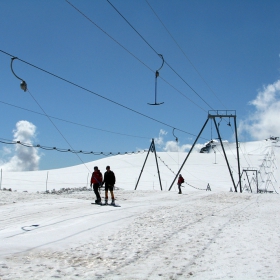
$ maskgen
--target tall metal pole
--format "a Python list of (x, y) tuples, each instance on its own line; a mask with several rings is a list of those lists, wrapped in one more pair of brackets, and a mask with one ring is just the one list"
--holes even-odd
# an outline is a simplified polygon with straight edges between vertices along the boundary
[(155, 146), (154, 142), (154, 138), (152, 141), (153, 146), (153, 150), (155, 154), (155, 157), (157, 168), (159, 180), (161, 191), (162, 189), (162, 185), (160, 175), (160, 171), (159, 170), (157, 158)]
[(135, 189), (136, 190), (140, 179), (145, 165), (149, 154), (151, 150), (152, 144), (154, 139), (152, 139), (152, 143), (151, 144), (145, 160), (139, 176), (136, 184)]
[(213, 118), (216, 129), (216, 132), (217, 130), (219, 140), (222, 147), (223, 153), (224, 153), (224, 157), (225, 157), (228, 168), (232, 181), (235, 191), (236, 193), (237, 191), (237, 189), (235, 184), (234, 179), (232, 175), (232, 174), (229, 164), (224, 148), (221, 137), (219, 131), (218, 126), (217, 128), (217, 124), (214, 116)]
[(239, 147), (237, 133), (236, 117), (235, 115), (234, 117), (235, 133), (236, 145), (237, 153), (238, 169), (239, 181), (240, 187), (240, 191), (242, 194), (241, 178), (240, 166), (239, 151)]
[(187, 155), (187, 156), (184, 161), (179, 170), (170, 186), (169, 191), (170, 191), (176, 179), (180, 173), (183, 167), (195, 145), (200, 136), (204, 129), (209, 119), (210, 118), (208, 118), (202, 128), (196, 139)]

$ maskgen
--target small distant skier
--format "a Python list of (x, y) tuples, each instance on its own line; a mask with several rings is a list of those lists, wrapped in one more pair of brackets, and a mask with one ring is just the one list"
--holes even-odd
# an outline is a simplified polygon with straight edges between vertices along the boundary
[(178, 181), (178, 183), (177, 183), (179, 191), (178, 194), (182, 194), (181, 188), (181, 184), (184, 183), (184, 179), (181, 174), (179, 174)]
[(95, 203), (100, 204), (101, 202), (101, 197), (99, 193), (99, 189), (101, 185), (103, 178), (102, 174), (96, 165), (94, 168), (94, 172), (92, 173), (91, 182), (91, 187), (93, 184), (93, 189), (96, 196), (96, 198)]
[(110, 166), (107, 166), (106, 169), (107, 170), (104, 174), (104, 179), (101, 185), (103, 185), (105, 182), (105, 204), (108, 204), (108, 191), (110, 191), (111, 196), (112, 200), (111, 204), (114, 205), (115, 205), (115, 200), (113, 191), (116, 180), (114, 172), (110, 170)]

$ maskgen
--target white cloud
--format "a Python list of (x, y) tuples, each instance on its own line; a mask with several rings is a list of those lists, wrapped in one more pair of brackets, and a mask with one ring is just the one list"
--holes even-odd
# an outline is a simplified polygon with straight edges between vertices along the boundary
[[(168, 152), (187, 152), (191, 149), (192, 145), (193, 144), (184, 144), (180, 145), (180, 141), (165, 141), (164, 138), (168, 133), (162, 129), (161, 129), (158, 137), (154, 139), (155, 144), (159, 146), (163, 151)], [(199, 151), (200, 149), (203, 145), (197, 144), (196, 146), (195, 144), (194, 150)]]
[(167, 136), (167, 132), (162, 129), (161, 129), (159, 133), (159, 136), (156, 138), (154, 138), (154, 141), (156, 145), (160, 146), (164, 145), (164, 141), (163, 139), (166, 134)]
[(280, 124), (279, 120), (280, 104), (280, 79), (274, 83), (263, 87), (263, 90), (258, 92), (257, 97), (249, 103), (251, 105), (255, 107), (254, 112), (245, 120), (241, 121), (239, 128), (239, 132), (242, 136), (242, 133), (247, 132), (253, 139), (258, 140), (265, 139), (271, 136), (280, 136)]
[[(39, 165), (40, 157), (36, 148), (31, 147), (27, 147), (17, 144), (16, 143), (14, 151), (14, 155), (6, 161), (0, 161), (0, 168), (7, 171), (27, 171), (38, 170)], [(22, 143), (26, 143), (31, 144), (33, 139), (36, 135), (36, 126), (29, 122), (24, 120), (17, 122), (16, 127), (13, 131), (14, 137), (14, 141), (21, 141)], [(4, 150), (2, 153), (6, 152)]]
[(180, 146), (180, 142), (178, 141), (179, 142), (173, 141), (167, 141), (164, 146), (163, 150), (166, 152), (185, 152), (189, 151), (192, 146), (191, 144), (185, 144)]

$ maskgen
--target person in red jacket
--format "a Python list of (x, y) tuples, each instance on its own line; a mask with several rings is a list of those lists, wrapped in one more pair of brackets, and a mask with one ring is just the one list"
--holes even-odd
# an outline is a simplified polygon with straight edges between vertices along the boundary
[(103, 180), (103, 178), (102, 174), (96, 165), (94, 168), (94, 172), (92, 173), (91, 182), (91, 187), (93, 184), (93, 189), (96, 196), (96, 198), (95, 203), (101, 204), (101, 197), (99, 193), (99, 187), (100, 187)]
[(177, 194), (182, 194), (181, 187), (181, 185), (184, 181), (184, 179), (181, 174), (179, 174), (178, 181), (177, 186), (178, 184), (179, 193)]

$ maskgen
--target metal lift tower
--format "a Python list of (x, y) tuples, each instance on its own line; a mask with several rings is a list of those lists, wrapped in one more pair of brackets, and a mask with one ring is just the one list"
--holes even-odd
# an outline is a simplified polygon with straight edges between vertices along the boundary
[[(241, 181), (240, 162), (239, 153), (239, 149), (237, 133), (236, 116), (236, 111), (234, 110), (212, 110), (208, 111), (208, 117), (201, 130), (191, 148), (188, 154), (179, 170), (170, 187), (169, 190), (170, 191), (175, 181), (180, 173), (182, 169), (193, 149), (196, 143), (207, 124), (210, 118), (214, 121), (214, 122), (218, 136), (223, 152), (228, 168), (231, 178), (235, 191), (236, 192), (237, 192), (237, 188), (239, 183), (240, 191), (241, 192), (242, 192)], [(234, 120), (235, 137), (236, 143), (237, 158), (238, 168), (238, 172), (239, 180), (237, 184), (235, 183), (229, 164), (224, 148), (220, 134), (219, 128), (216, 121), (216, 118), (222, 119), (223, 118), (233, 118)]]

